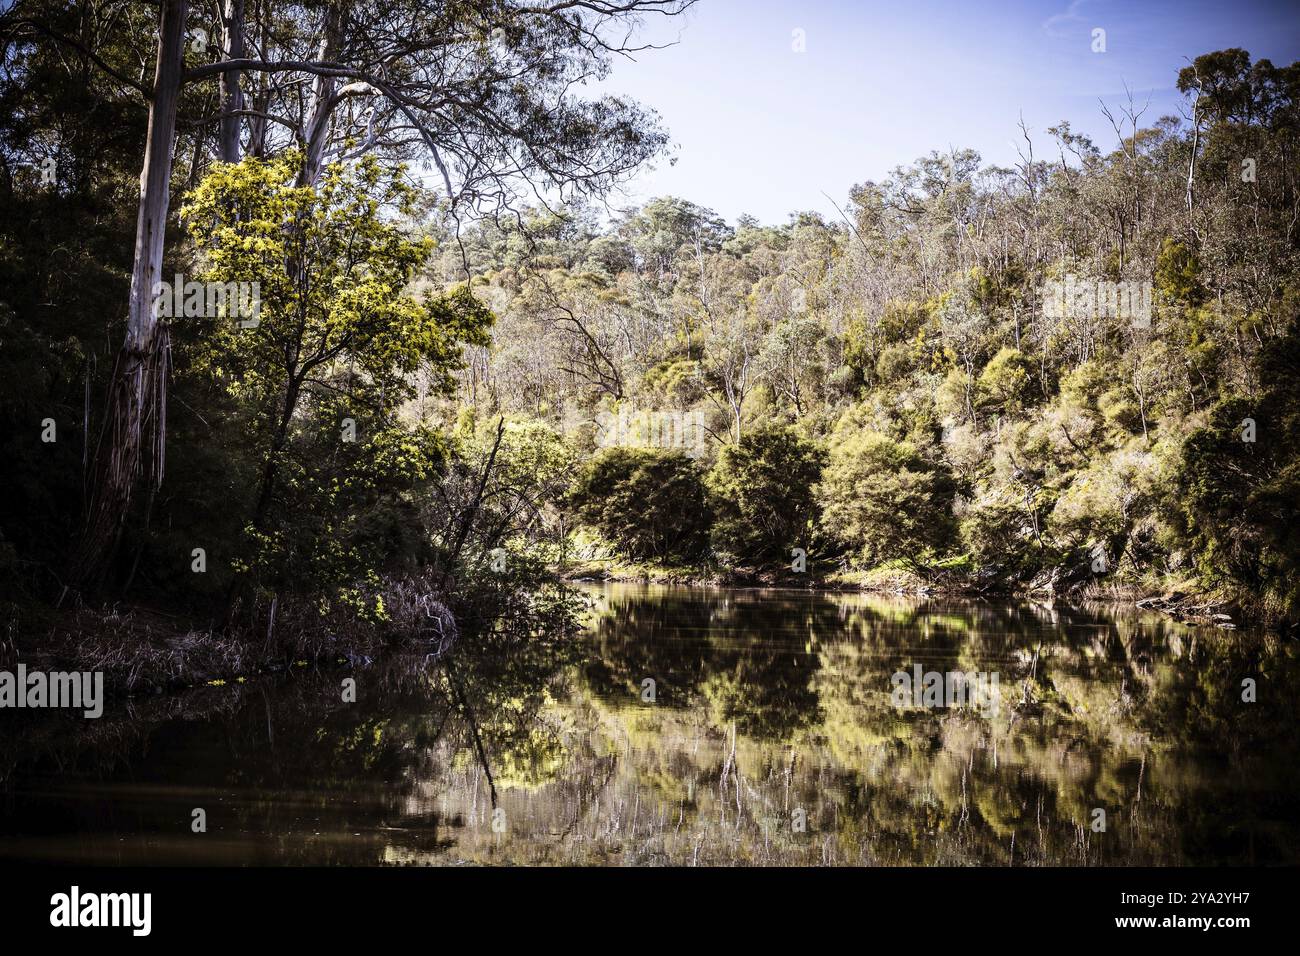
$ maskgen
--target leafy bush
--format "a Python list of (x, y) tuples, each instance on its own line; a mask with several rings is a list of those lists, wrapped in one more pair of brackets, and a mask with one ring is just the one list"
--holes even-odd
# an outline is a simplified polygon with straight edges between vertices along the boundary
[(1016, 348), (1003, 347), (985, 367), (980, 376), (978, 382), (984, 405), (988, 407), (1007, 412), (1017, 412), (1030, 400), (1035, 383), (1033, 362)]
[[(1268, 345), (1261, 357), (1265, 387), (1259, 400), (1235, 399), (1220, 402), (1211, 409), (1207, 423), (1187, 438), (1172, 500), (1182, 528), (1190, 537), (1199, 569), (1207, 581), (1232, 585), (1270, 604), (1273, 612), (1292, 618), (1300, 614), (1300, 535), (1295, 518), (1300, 494), (1300, 388), (1295, 384), (1300, 376), (1300, 337), (1294, 323), (1288, 335)], [(1254, 423), (1254, 433), (1247, 432), (1247, 419)]]
[(591, 460), (578, 478), (569, 500), (581, 520), (594, 528), (623, 554), (632, 559), (689, 560), (703, 555), (708, 541), (709, 513), (701, 467), (683, 453), (652, 449), (610, 448)]
[(723, 448), (707, 481), (715, 519), (711, 538), (716, 552), (725, 558), (753, 563), (788, 563), (792, 547), (808, 548), (815, 523), (817, 508), (814, 490), (826, 461), (824, 451), (789, 428), (776, 425), (750, 432), (737, 443)]
[(857, 430), (840, 429), (831, 447), (830, 459), (818, 492), (823, 511), (821, 524), (828, 537), (856, 553), (867, 566), (892, 560), (924, 561), (940, 554), (951, 545), (956, 532), (953, 510), (955, 484), (947, 470), (926, 460), (910, 442), (899, 442), (871, 429)]

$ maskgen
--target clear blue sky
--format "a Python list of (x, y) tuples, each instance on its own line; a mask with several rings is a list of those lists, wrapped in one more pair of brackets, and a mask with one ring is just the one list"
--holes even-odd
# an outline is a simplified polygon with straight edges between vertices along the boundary
[[(1115, 146), (1115, 136), (1099, 110), (1098, 99), (1120, 104), (1126, 82), (1140, 105), (1151, 99), (1143, 124), (1177, 111), (1176, 74), (1195, 55), (1236, 45), (1281, 65), (1300, 59), (1300, 2), (1280, 0), (759, 0), (701, 0), (682, 20), (648, 19), (643, 37), (658, 43), (679, 38), (677, 45), (619, 62), (605, 88), (632, 96), (659, 112), (676, 145), (677, 164), (640, 173), (616, 205), (671, 193), (712, 208), (732, 222), (744, 212), (776, 225), (798, 209), (835, 214), (823, 191), (842, 205), (852, 184), (875, 178), (934, 149), (975, 148), (987, 163), (1011, 164), (1021, 112), (1041, 155), (1051, 152), (1046, 129), (1065, 118), (1105, 150)], [(1092, 53), (1092, 30), (1106, 30), (1106, 53)], [(791, 49), (796, 28), (805, 31), (806, 52)]]

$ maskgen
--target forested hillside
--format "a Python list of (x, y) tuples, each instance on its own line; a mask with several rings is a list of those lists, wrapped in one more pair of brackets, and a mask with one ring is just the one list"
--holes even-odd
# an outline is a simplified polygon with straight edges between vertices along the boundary
[[(473, 349), (454, 404), (486, 420), (497, 413), (549, 424), (567, 437), (581, 467), (571, 503), (578, 516), (628, 559), (748, 567), (791, 567), (793, 548), (806, 549), (810, 571), (863, 570), (885, 565), (949, 581), (1051, 589), (1101, 583), (1222, 588), (1277, 612), (1295, 608), (1300, 545), (1293, 521), (1300, 499), (1297, 307), (1299, 66), (1279, 68), (1237, 49), (1200, 56), (1176, 77), (1191, 119), (1147, 116), (1140, 100), (1108, 115), (1115, 139), (1095, 143), (1064, 122), (1044, 132), (1020, 131), (1020, 162), (1009, 168), (985, 165), (972, 151), (933, 152), (851, 192), (837, 219), (795, 212), (784, 225), (722, 221), (703, 204), (667, 196), (609, 218), (581, 205), (482, 225), (442, 249), (442, 280), (465, 279), (498, 316), (491, 347)], [(637, 415), (700, 412), (707, 437), (700, 449), (607, 449), (611, 421)], [(626, 445), (666, 445), (644, 429)]]

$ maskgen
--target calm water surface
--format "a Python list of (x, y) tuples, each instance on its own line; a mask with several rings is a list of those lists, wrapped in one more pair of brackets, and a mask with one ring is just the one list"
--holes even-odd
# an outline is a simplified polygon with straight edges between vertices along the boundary
[[(1139, 610), (786, 592), (591, 585), (589, 629), (574, 639), (539, 636), (527, 646), (485, 656), (463, 641), (450, 669), (292, 667), (287, 675), (112, 706), (99, 721), (10, 711), (0, 715), (0, 857), (98, 863), (235, 864), (953, 865), (1300, 864), (1300, 786), (1294, 689), (1300, 686), (1297, 644), (1255, 631), (1188, 628)], [(925, 670), (998, 673), (1002, 702), (993, 714), (966, 708), (897, 708), (890, 703), (890, 675), (918, 664)], [(342, 702), (341, 680), (356, 678), (358, 702)], [(1257, 681), (1257, 702), (1241, 701), (1243, 678)], [(191, 832), (195, 808), (206, 812), (207, 833)]]

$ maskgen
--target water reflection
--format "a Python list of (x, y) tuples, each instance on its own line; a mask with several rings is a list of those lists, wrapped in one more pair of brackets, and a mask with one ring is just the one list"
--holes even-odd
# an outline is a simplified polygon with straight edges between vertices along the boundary
[[(104, 862), (656, 864), (1159, 864), (1300, 862), (1295, 722), (1296, 645), (1265, 634), (1188, 628), (1136, 610), (904, 599), (889, 596), (594, 586), (588, 632), (575, 638), (535, 633), (508, 646), (464, 642), (447, 669), (388, 665), (359, 672), (296, 673), (279, 681), (211, 688), (100, 720), (8, 720), (1, 750), (0, 855)], [(897, 710), (889, 701), (890, 675), (917, 663), (927, 670), (997, 672), (1003, 704), (991, 717), (971, 708)], [(350, 674), (358, 679), (358, 703), (341, 702), (338, 682)], [(207, 811), (208, 833), (189, 830), (194, 807)], [(1241, 680), (1258, 681), (1258, 702), (1242, 703)], [(1097, 809), (1105, 810), (1105, 832), (1094, 831)]]

